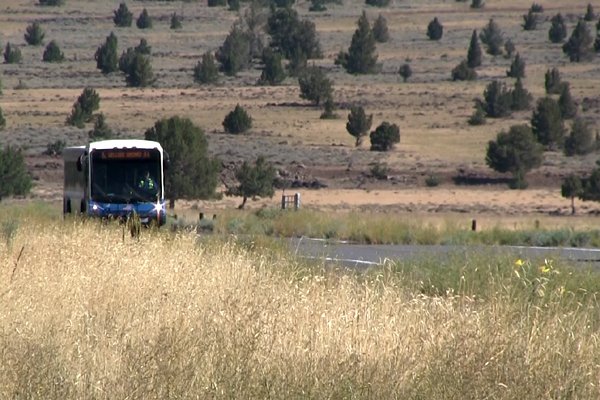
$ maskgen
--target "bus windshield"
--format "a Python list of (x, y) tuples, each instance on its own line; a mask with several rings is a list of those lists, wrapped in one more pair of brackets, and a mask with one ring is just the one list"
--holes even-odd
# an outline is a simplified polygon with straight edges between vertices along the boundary
[(161, 191), (162, 185), (160, 153), (157, 149), (105, 149), (92, 151), (90, 162), (91, 174), (91, 199), (98, 202), (114, 203), (158, 202), (162, 197)]

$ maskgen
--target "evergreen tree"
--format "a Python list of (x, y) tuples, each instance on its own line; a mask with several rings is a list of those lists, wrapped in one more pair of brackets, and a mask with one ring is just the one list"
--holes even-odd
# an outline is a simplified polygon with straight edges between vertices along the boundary
[(506, 73), (508, 77), (519, 78), (524, 78), (525, 76), (525, 67), (526, 65), (524, 60), (520, 57), (519, 53), (517, 53), (512, 63), (511, 64), (510, 68)]
[(462, 60), (451, 72), (452, 80), (455, 81), (460, 80), (458, 81), (474, 80), (478, 77), (476, 71), (468, 66), (468, 62), (466, 60)]
[(318, 67), (312, 66), (305, 69), (298, 80), (300, 89), (300, 97), (310, 101), (317, 106), (328, 99), (333, 98), (333, 82), (329, 79), (324, 71)]
[(512, 58), (516, 51), (516, 48), (514, 44), (511, 39), (507, 39), (505, 42), (504, 46), (505, 56), (507, 58)]
[(132, 24), (133, 14), (129, 10), (125, 2), (121, 2), (117, 10), (114, 10), (114, 14), (113, 21), (116, 27), (130, 27)]
[(242, 204), (237, 208), (242, 209), (244, 208), (248, 198), (263, 197), (273, 197), (274, 193), (275, 169), (270, 163), (267, 163), (264, 157), (259, 156), (255, 162), (254, 166), (249, 165), (246, 161), (235, 171), (235, 176), (238, 182), (237, 186), (227, 190), (227, 195), (232, 196), (239, 196), (243, 197)]
[(103, 140), (109, 139), (113, 137), (113, 133), (110, 127), (106, 123), (105, 117), (103, 113), (99, 113), (99, 114), (95, 116), (94, 122), (94, 126), (92, 130), (88, 132), (89, 139), (92, 141)]
[(534, 13), (541, 13), (544, 11), (543, 6), (537, 3), (532, 3), (531, 8), (530, 6), (530, 11)]
[(523, 86), (520, 76), (517, 80), (511, 93), (512, 98), (511, 109), (515, 111), (521, 111), (526, 110), (530, 108), (533, 97)]
[(6, 120), (3, 114), (1, 107), (0, 108), (0, 131), (4, 130), (6, 126)]
[(146, 55), (150, 55), (151, 53), (151, 46), (149, 46), (147, 41), (145, 38), (141, 38), (143, 39), (140, 39), (140, 43), (134, 49), (135, 53)]
[(74, 126), (78, 128), (84, 128), (85, 124), (85, 117), (84, 113), (80, 104), (76, 102), (73, 107), (71, 113), (67, 118), (65, 122), (68, 125)]
[(309, 11), (314, 12), (322, 12), (327, 10), (327, 8), (325, 5), (325, 0), (311, 0), (311, 6), (309, 7)]
[(511, 108), (513, 101), (511, 92), (507, 90), (504, 84), (496, 80), (494, 80), (488, 84), (484, 92), (484, 100), (483, 107), (488, 117), (495, 118), (501, 118), (509, 116), (511, 113)]
[(377, 59), (375, 39), (371, 30), (368, 19), (364, 10), (358, 21), (358, 27), (352, 38), (351, 44), (347, 53), (341, 53), (335, 63), (342, 65), (348, 73), (355, 74), (367, 74), (375, 72)]
[(536, 108), (533, 112), (531, 123), (533, 132), (538, 142), (545, 146), (548, 150), (553, 150), (557, 148), (562, 148), (564, 141), (564, 124), (561, 115), (560, 108), (557, 101), (549, 97), (545, 97), (538, 100)]
[(128, 74), (130, 70), (133, 63), (136, 53), (133, 47), (129, 47), (120, 56), (118, 64), (119, 70), (125, 74)]
[(42, 45), (45, 34), (40, 25), (37, 21), (27, 26), (24, 36), (25, 41), (30, 45), (37, 46)]
[(0, 149), (0, 182), (2, 183), (0, 186), (0, 200), (4, 197), (16, 195), (24, 195), (28, 194), (32, 186), (32, 179), (27, 169), (21, 150), (7, 145), (4, 149)]
[(365, 0), (365, 3), (368, 5), (376, 7), (386, 7), (389, 5), (390, 1), (391, 0)]
[(125, 77), (127, 86), (136, 87), (146, 87), (152, 85), (155, 81), (150, 60), (148, 56), (134, 52), (135, 53)]
[(235, 24), (216, 54), (216, 58), (221, 64), (221, 69), (227, 76), (235, 76), (239, 72), (247, 68), (251, 62), (250, 43), (248, 36), (242, 29), (239, 24)]
[(182, 17), (177, 16), (176, 12), (171, 15), (170, 24), (170, 29), (175, 30), (181, 29), (182, 27)]
[(215, 7), (224, 6), (228, 3), (227, 2), (226, 0), (208, 0), (207, 3), (208, 7)]
[(578, 24), (575, 27), (569, 40), (562, 47), (564, 53), (569, 56), (570, 61), (574, 62), (578, 62), (590, 59), (593, 53), (592, 50), (593, 39), (589, 30), (586, 24), (583, 20), (579, 20)]
[(320, 114), (320, 119), (337, 119), (338, 115), (334, 113), (335, 108), (335, 104), (333, 100), (334, 99), (329, 98), (324, 101), (323, 106), (323, 111), (321, 115)]
[(572, 119), (576, 116), (577, 112), (577, 106), (571, 95), (570, 90), (570, 84), (566, 83), (561, 86), (561, 93), (559, 97), (558, 102), (561, 114), (562, 119), (567, 120)]
[(481, 66), (482, 62), (482, 53), (481, 49), (477, 35), (477, 31), (473, 30), (468, 50), (467, 59), (467, 66), (470, 68), (475, 68)]
[(202, 55), (202, 60), (198, 62), (198, 63), (194, 69), (194, 81), (203, 84), (212, 84), (217, 83), (218, 79), (218, 71), (213, 54), (211, 52), (207, 52)]
[(47, 45), (43, 54), (43, 58), (42, 58), (44, 62), (60, 62), (64, 61), (64, 55), (60, 49), (57, 43), (53, 40)]
[(480, 34), (480, 39), (486, 46), (486, 52), (491, 55), (496, 56), (502, 54), (502, 47), (504, 43), (503, 33), (497, 23), (491, 18), (488, 23), (482, 30)]
[(485, 3), (484, 2), (483, 0), (472, 0), (470, 7), (474, 9), (476, 9), (483, 8)]
[(475, 107), (474, 105), (475, 110), (474, 112), (471, 116), (468, 121), (468, 124), (473, 126), (484, 125), (486, 122), (486, 114), (484, 110), (483, 105), (480, 100), (476, 100), (475, 103)]
[(561, 81), (561, 77), (558, 68), (554, 67), (546, 71), (545, 76), (545, 89), (547, 94), (560, 94), (562, 89), (563, 84)]
[(238, 104), (237, 104), (234, 110), (227, 114), (222, 124), (225, 130), (225, 132), (235, 134), (243, 133), (249, 130), (252, 126), (252, 119), (245, 109)]
[(99, 109), (100, 97), (98, 93), (92, 88), (86, 87), (73, 105), (73, 109), (71, 114), (66, 121), (67, 124), (83, 128), (84, 123), (92, 121), (93, 116), (93, 112)]
[(401, 66), (400, 67), (398, 72), (403, 79), (404, 82), (408, 82), (407, 81), (412, 75), (412, 70), (409, 64), (406, 63)]
[(567, 30), (565, 20), (563, 16), (559, 13), (553, 17), (552, 16), (551, 22), (551, 26), (548, 33), (550, 41), (553, 43), (560, 43), (566, 38), (567, 34)]
[(439, 21), (437, 17), (433, 17), (435, 18), (428, 24), (427, 31), (427, 35), (430, 40), (439, 40), (442, 38), (443, 34), (443, 26)]
[(564, 151), (566, 156), (583, 155), (590, 153), (595, 150), (596, 147), (595, 138), (589, 126), (583, 118), (578, 117), (574, 119), (570, 134), (565, 141), (565, 146)]
[(174, 209), (175, 199), (186, 199), (211, 198), (215, 196), (215, 192), (218, 182), (218, 176), (220, 169), (220, 164), (218, 160), (209, 157), (208, 150), (208, 142), (203, 131), (189, 119), (176, 116), (170, 118), (157, 121), (154, 126), (145, 132), (145, 139), (158, 141), (169, 155), (170, 163), (169, 168), (165, 170), (165, 190), (166, 196), (169, 200), (169, 207)]
[(525, 176), (531, 169), (539, 167), (543, 160), (543, 150), (541, 145), (537, 143), (530, 127), (524, 124), (511, 126), (508, 132), (503, 131), (498, 134), (496, 140), (489, 142), (486, 155), (486, 164), (496, 171), (503, 173), (508, 172), (513, 175), (513, 181), (510, 188), (521, 189), (527, 186)]
[(39, 0), (39, 4), (43, 6), (60, 6), (64, 4), (64, 0)]
[(318, 37), (314, 23), (308, 20), (300, 20), (297, 12), (291, 8), (275, 9), (268, 18), (266, 28), (267, 32), (271, 37), (271, 47), (285, 58), (289, 60), (295, 59), (295, 61), (302, 59), (306, 60), (308, 59), (321, 58), (322, 54)]
[(274, 52), (271, 48), (265, 48), (263, 52), (262, 60), (264, 67), (262, 71), (261, 76), (258, 83), (262, 85), (278, 85), (284, 80), (286, 76), (285, 71), (282, 64), (282, 56), (278, 53)]
[(20, 49), (9, 42), (7, 42), (4, 53), (4, 57), (5, 63), (9, 64), (13, 64), (20, 63), (22, 60), (22, 55)]
[(400, 142), (400, 132), (399, 127), (395, 124), (391, 124), (385, 120), (373, 131), (370, 134), (371, 147), (370, 150), (373, 151), (388, 151), (392, 149), (395, 145), (395, 144)]
[(588, 3), (586, 10), (586, 12), (584, 16), (584, 20), (588, 22), (595, 20), (596, 16), (595, 11), (594, 13), (593, 7), (591, 3)]
[(140, 29), (148, 29), (152, 28), (152, 20), (146, 8), (144, 8), (136, 21), (136, 26)]
[(95, 54), (95, 59), (97, 63), (97, 68), (101, 70), (105, 74), (111, 73), (117, 71), (118, 69), (117, 42), (118, 42), (117, 38), (112, 31), (111, 34), (106, 38), (106, 42), (100, 46), (97, 50)]
[(576, 176), (571, 174), (564, 179), (561, 188), (561, 193), (562, 197), (569, 198), (571, 199), (571, 213), (573, 216), (576, 212), (576, 210), (574, 201), (575, 197), (581, 196), (583, 188), (582, 187), (582, 182), (580, 178)]
[(240, 7), (240, 0), (227, 0), (228, 10), (231, 11), (239, 11)]
[(533, 11), (529, 10), (528, 14), (524, 15), (523, 16), (524, 22), (522, 26), (524, 30), (528, 31), (535, 30), (537, 26), (537, 16)]
[(376, 42), (383, 43), (387, 42), (389, 39), (389, 32), (387, 24), (387, 21), (383, 15), (379, 14), (378, 18), (374, 22), (372, 30)]
[(370, 128), (372, 124), (373, 115), (371, 114), (367, 116), (362, 106), (353, 106), (348, 116), (348, 121), (346, 124), (346, 129), (350, 135), (355, 138), (355, 146), (358, 147), (362, 142), (363, 138), (367, 135)]

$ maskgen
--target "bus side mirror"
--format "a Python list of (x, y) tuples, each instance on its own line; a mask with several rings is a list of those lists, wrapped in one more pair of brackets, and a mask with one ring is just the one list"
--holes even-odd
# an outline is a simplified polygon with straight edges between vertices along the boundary
[(76, 164), (77, 171), (81, 172), (82, 171), (84, 167), (84, 163), (86, 162), (86, 153), (82, 153), (77, 159)]

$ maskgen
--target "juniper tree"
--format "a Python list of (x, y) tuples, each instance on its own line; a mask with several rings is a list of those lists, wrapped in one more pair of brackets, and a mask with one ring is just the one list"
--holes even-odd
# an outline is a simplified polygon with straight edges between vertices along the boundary
[(590, 59), (593, 53), (592, 50), (593, 39), (589, 30), (586, 24), (583, 20), (579, 20), (568, 41), (562, 47), (564, 53), (569, 56), (570, 61), (575, 62), (584, 61)]
[(398, 72), (403, 79), (404, 82), (408, 82), (407, 81), (412, 75), (412, 70), (409, 64), (406, 63), (401, 66), (400, 67)]
[(510, 187), (516, 189), (522, 189), (526, 187), (527, 183), (525, 179), (526, 174), (532, 169), (540, 166), (543, 160), (543, 149), (541, 145), (537, 143), (531, 129), (528, 125), (512, 125), (508, 132), (502, 131), (498, 134), (495, 141), (489, 141), (486, 154), (486, 162), (488, 166), (497, 171), (503, 173), (508, 172), (512, 174), (513, 178)]
[(358, 27), (353, 35), (351, 43), (347, 53), (341, 52), (336, 59), (336, 64), (341, 64), (349, 74), (367, 74), (375, 72), (377, 59), (375, 38), (370, 27), (366, 12), (363, 12), (357, 23)]
[(7, 42), (4, 53), (3, 54), (5, 62), (5, 63), (9, 64), (13, 64), (20, 63), (22, 60), (22, 55), (20, 49), (9, 42)]
[(325, 5), (325, 1), (323, 0), (311, 0), (311, 6), (309, 7), (309, 11), (314, 12), (322, 12), (327, 10), (327, 8)]
[(584, 16), (584, 20), (589, 22), (594, 20), (596, 17), (593, 7), (591, 3), (588, 3), (586, 10), (586, 12)]
[(541, 13), (544, 11), (543, 6), (537, 3), (532, 3), (531, 8), (530, 6), (530, 11), (534, 13)]
[(0, 182), (3, 182), (0, 186), (0, 200), (4, 197), (16, 195), (24, 195), (28, 194), (32, 186), (32, 178), (28, 170), (21, 150), (7, 145), (4, 149), (0, 149)]
[(535, 30), (537, 26), (537, 20), (538, 18), (536, 14), (531, 10), (529, 10), (528, 14), (524, 15), (523, 16), (524, 22), (522, 26), (524, 30), (528, 31)]
[(503, 33), (497, 23), (491, 18), (488, 23), (482, 30), (479, 36), (481, 41), (486, 45), (486, 52), (491, 55), (496, 56), (502, 54), (502, 47), (504, 43)]
[(213, 55), (210, 51), (203, 54), (201, 61), (198, 62), (194, 69), (193, 78), (194, 76), (194, 81), (203, 84), (215, 84), (218, 80), (218, 69)]
[(370, 134), (370, 138), (371, 146), (370, 150), (375, 151), (388, 151), (392, 149), (395, 145), (395, 144), (400, 142), (400, 131), (399, 127), (395, 124), (391, 124), (385, 120), (373, 131)]
[(546, 71), (545, 76), (545, 89), (547, 94), (560, 94), (562, 89), (563, 84), (561, 81), (561, 77), (558, 68), (554, 67)]
[(288, 60), (311, 59), (323, 57), (315, 25), (312, 21), (306, 20), (300, 20), (297, 11), (291, 8), (275, 9), (267, 20), (266, 30), (271, 37), (271, 42), (270, 46)]
[(332, 98), (327, 98), (323, 103), (323, 111), (320, 116), (320, 119), (337, 119), (338, 115), (334, 112), (335, 108), (335, 104)]
[(561, 188), (561, 196), (567, 198), (571, 198), (571, 213), (573, 216), (576, 212), (575, 204), (574, 202), (575, 198), (581, 196), (583, 188), (581, 179), (575, 175), (571, 174), (564, 179)]
[(512, 97), (511, 91), (507, 90), (505, 85), (499, 81), (495, 80), (488, 84), (483, 94), (484, 98), (483, 107), (488, 117), (495, 118), (502, 118), (511, 115)]
[(118, 63), (119, 70), (125, 74), (128, 74), (130, 70), (134, 58), (136, 54), (136, 53), (133, 47), (129, 47), (124, 51), (123, 52), (120, 57)]
[(93, 116), (93, 112), (99, 109), (100, 101), (100, 95), (92, 88), (86, 87), (73, 105), (73, 109), (71, 115), (67, 118), (66, 123), (81, 128), (83, 127), (84, 123), (92, 121)]
[(505, 42), (504, 46), (505, 56), (507, 58), (511, 58), (515, 52), (516, 50), (516, 48), (514, 44), (511, 39), (507, 39)]
[(348, 121), (346, 124), (346, 129), (350, 135), (355, 138), (355, 146), (358, 147), (362, 142), (363, 138), (367, 135), (370, 128), (372, 124), (373, 115), (371, 114), (367, 116), (362, 106), (353, 106), (348, 116)]
[(468, 122), (469, 125), (477, 126), (478, 125), (484, 125), (486, 122), (486, 114), (484, 110), (482, 102), (480, 100), (476, 100), (475, 103), (474, 107), (475, 109), (473, 113), (469, 119)]
[(590, 153), (596, 149), (596, 142), (595, 137), (589, 126), (583, 118), (579, 117), (574, 119), (569, 136), (566, 138), (564, 150), (566, 156), (583, 155)]
[(327, 76), (324, 70), (314, 65), (305, 69), (298, 79), (300, 90), (300, 97), (310, 101), (317, 106), (321, 103), (333, 97), (333, 83)]
[(150, 55), (151, 53), (151, 46), (150, 46), (145, 38), (141, 38), (143, 39), (140, 39), (140, 43), (134, 49), (135, 52), (141, 54), (146, 55)]
[(45, 6), (59, 6), (64, 4), (64, 0), (38, 0), (40, 5)]
[(228, 188), (226, 194), (230, 196), (240, 196), (243, 198), (242, 203), (238, 208), (243, 210), (248, 198), (263, 197), (272, 197), (274, 194), (274, 184), (276, 173), (275, 169), (271, 164), (267, 162), (263, 156), (259, 156), (256, 160), (253, 166), (244, 161), (240, 167), (236, 168), (235, 175), (238, 185), (232, 188)]
[(475, 68), (481, 66), (482, 62), (482, 53), (477, 34), (477, 30), (473, 30), (468, 50), (467, 57), (467, 66), (470, 68)]
[(470, 7), (476, 9), (483, 8), (485, 4), (483, 0), (472, 0)]
[(515, 111), (521, 111), (526, 110), (530, 108), (533, 97), (524, 87), (520, 76), (516, 81), (513, 89), (511, 92), (511, 96), (512, 100), (511, 105), (511, 109)]
[(149, 56), (134, 52), (134, 56), (129, 65), (125, 78), (127, 86), (136, 87), (144, 87), (149, 86), (155, 82), (155, 80)]
[(452, 80), (455, 81), (460, 80), (458, 81), (474, 80), (478, 77), (476, 71), (468, 66), (468, 62), (466, 60), (462, 60), (451, 72)]
[(181, 29), (182, 27), (182, 17), (180, 17), (175, 13), (174, 12), (171, 16), (170, 23), (170, 29), (175, 30)]
[(30, 45), (37, 46), (42, 45), (45, 34), (40, 25), (39, 22), (35, 21), (27, 27), (24, 36), (25, 41)]
[(216, 58), (221, 64), (221, 71), (230, 76), (235, 76), (239, 72), (247, 68), (251, 62), (250, 43), (248, 36), (242, 29), (240, 24), (235, 23), (223, 44), (216, 53)]
[(568, 120), (574, 118), (577, 113), (577, 106), (571, 95), (570, 88), (570, 84), (566, 83), (561, 86), (561, 93), (558, 100), (558, 104), (560, 109), (562, 119)]
[(557, 101), (549, 97), (539, 98), (532, 115), (531, 122), (532, 130), (538, 142), (545, 146), (548, 150), (554, 150), (563, 146), (564, 142), (564, 123), (561, 117), (560, 108)]
[(260, 78), (258, 83), (264, 85), (278, 85), (284, 80), (286, 76), (285, 71), (282, 64), (282, 58), (281, 54), (275, 52), (270, 48), (265, 48), (263, 52), (262, 61), (264, 65)]
[(222, 124), (226, 132), (230, 133), (235, 134), (243, 133), (249, 130), (252, 126), (252, 119), (245, 109), (238, 104), (237, 104), (233, 111), (227, 114)]
[(227, 0), (228, 10), (231, 11), (239, 11), (240, 7), (240, 0)]
[(0, 131), (4, 130), (4, 129), (6, 126), (6, 120), (3, 114), (2, 108), (0, 106)]
[(129, 10), (125, 2), (121, 2), (117, 10), (114, 10), (114, 15), (113, 20), (114, 24), (118, 27), (130, 27), (132, 23), (133, 15)]
[(510, 68), (506, 73), (508, 77), (519, 78), (524, 78), (525, 76), (525, 68), (526, 64), (524, 60), (520, 57), (519, 53), (517, 53), (510, 66)]
[(389, 5), (390, 1), (391, 0), (365, 0), (365, 4), (376, 7), (386, 7)]
[(112, 32), (106, 39), (105, 43), (100, 46), (97, 50), (95, 54), (95, 59), (97, 64), (97, 68), (101, 70), (105, 74), (114, 72), (118, 70), (118, 64), (117, 45), (118, 41), (116, 35)]
[(565, 20), (563, 16), (559, 13), (552, 17), (551, 22), (551, 26), (548, 33), (549, 38), (552, 43), (560, 43), (566, 38), (567, 34), (567, 30)]
[(107, 125), (105, 117), (103, 113), (100, 113), (95, 116), (93, 129), (88, 132), (88, 136), (90, 140), (94, 141), (99, 140), (104, 140), (109, 139), (113, 137), (113, 133), (111, 128)]
[(60, 49), (56, 41), (52, 40), (46, 47), (43, 56), (42, 60), (45, 62), (60, 62), (64, 61), (64, 55)]
[(439, 21), (437, 17), (433, 17), (435, 18), (433, 20), (429, 22), (427, 29), (427, 35), (430, 40), (439, 40), (442, 38), (443, 34), (443, 26)]
[(149, 14), (146, 8), (144, 8), (139, 16), (136, 21), (136, 26), (140, 29), (148, 29), (152, 28), (152, 23), (153, 25), (152, 19)]
[(224, 6), (228, 3), (227, 2), (226, 0), (208, 0), (207, 2), (207, 6), (210, 7), (215, 7)]
[(387, 24), (387, 21), (383, 15), (379, 14), (378, 18), (375, 21), (372, 28), (374, 39), (375, 37), (376, 42), (383, 43), (387, 42), (389, 39), (389, 32)]

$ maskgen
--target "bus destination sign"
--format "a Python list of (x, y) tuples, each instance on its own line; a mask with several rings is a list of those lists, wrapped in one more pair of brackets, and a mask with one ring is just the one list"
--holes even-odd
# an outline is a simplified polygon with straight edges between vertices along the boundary
[(105, 150), (101, 152), (101, 158), (104, 159), (150, 159), (151, 155), (150, 151), (146, 150)]

